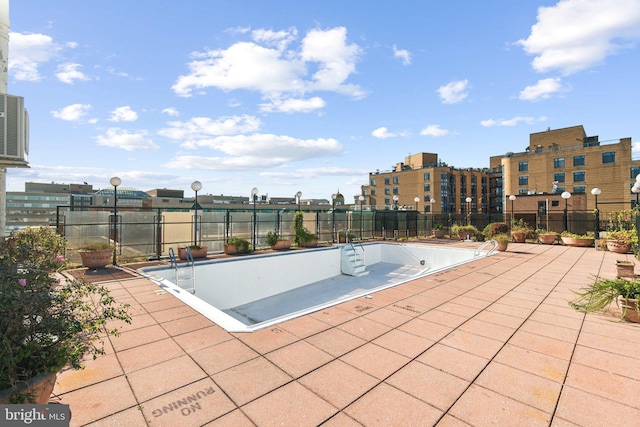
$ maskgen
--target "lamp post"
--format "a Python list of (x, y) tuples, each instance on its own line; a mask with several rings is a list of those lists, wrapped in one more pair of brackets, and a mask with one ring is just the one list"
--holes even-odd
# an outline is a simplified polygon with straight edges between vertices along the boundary
[(335, 206), (337, 195), (335, 193), (331, 195), (332, 203), (332, 242), (334, 242), (335, 244), (336, 238), (335, 219)]
[(201, 190), (202, 186), (201, 182), (195, 181), (191, 184), (191, 188), (195, 193), (195, 200), (194, 207), (195, 211), (194, 218), (194, 226), (193, 243), (194, 247), (198, 245), (198, 241), (197, 237), (198, 233), (198, 197), (197, 195), (199, 190)]
[(398, 195), (394, 195), (393, 198), (393, 200), (396, 212), (398, 209), (398, 205), (399, 197)]
[(418, 211), (418, 203), (420, 199), (418, 198), (420, 197), (416, 197), (414, 198), (415, 206), (415, 210)]
[(393, 199), (395, 207), (394, 229), (394, 239), (398, 239), (398, 206), (399, 196), (394, 194)]
[(298, 211), (300, 211), (301, 207), (301, 200), (302, 192), (300, 191), (298, 191), (295, 196), (296, 196), (298, 204)]
[(363, 227), (363, 204), (365, 199), (364, 195), (360, 195), (358, 198), (360, 202), (360, 239), (362, 239)]
[(636, 200), (635, 207), (638, 208), (639, 204), (639, 198), (638, 198), (640, 191), (640, 175), (639, 173), (636, 177), (636, 181), (633, 186), (631, 190), (636, 196)]
[(253, 229), (252, 242), (253, 248), (255, 251), (256, 247), (257, 225), (256, 214), (256, 204), (257, 198), (259, 191), (256, 187), (254, 187), (251, 192), (253, 201)]
[(512, 195), (509, 196), (509, 200), (511, 201), (511, 227), (513, 226), (514, 218), (514, 201), (516, 200), (516, 196), (512, 194)]
[(571, 192), (565, 191), (561, 194), (561, 197), (565, 200), (564, 217), (564, 230), (569, 231), (568, 224), (568, 200), (571, 196)]
[(594, 236), (596, 240), (599, 238), (599, 219), (598, 200), (598, 196), (602, 193), (601, 189), (596, 187), (591, 190), (591, 194), (595, 196), (595, 223)]
[(112, 264), (115, 266), (117, 261), (116, 257), (117, 251), (117, 241), (118, 239), (117, 232), (117, 188), (121, 183), (121, 179), (117, 176), (110, 179), (110, 183), (114, 188), (114, 213), (113, 218), (114, 216), (113, 227), (113, 239), (114, 243), (113, 256)]
[(470, 206), (472, 199), (471, 197), (467, 197), (465, 200), (467, 205), (467, 225), (471, 225), (471, 208)]
[(434, 225), (434, 213), (433, 209), (434, 203), (437, 201), (433, 198), (431, 198), (429, 202), (430, 203), (431, 221), (431, 225), (432, 229)]

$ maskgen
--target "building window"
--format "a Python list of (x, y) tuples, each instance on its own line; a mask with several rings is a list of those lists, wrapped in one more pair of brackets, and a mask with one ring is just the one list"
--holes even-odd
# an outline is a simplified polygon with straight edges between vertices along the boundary
[(578, 155), (573, 157), (573, 166), (584, 166), (585, 164), (585, 156), (583, 155)]
[(399, 178), (396, 176), (394, 176), (393, 179), (393, 184), (398, 184), (399, 182)]
[(520, 195), (524, 195), (528, 194), (528, 190), (526, 189), (520, 189), (519, 192)]
[(430, 184), (424, 184), (424, 192), (430, 192)]
[(559, 183), (564, 183), (565, 181), (565, 173), (555, 173), (554, 176), (554, 181), (558, 182)]
[(385, 198), (385, 205), (389, 205), (390, 204), (390, 200), (389, 198)]
[(519, 176), (519, 186), (528, 185), (528, 176)]
[(431, 200), (431, 196), (429, 194), (425, 194), (423, 198), (424, 203), (425, 202), (429, 202), (429, 204)]
[(556, 191), (555, 192), (556, 194), (560, 194), (565, 191), (565, 188), (563, 187), (557, 187)]
[(396, 195), (398, 194), (398, 187), (393, 187), (393, 194)]
[(371, 186), (375, 186), (376, 185), (376, 181), (375, 179), (371, 179)]
[(528, 171), (528, 162), (519, 162), (519, 169), (517, 169), (521, 172), (526, 171)]
[(371, 189), (370, 192), (372, 196), (375, 196), (376, 194), (376, 189)]
[(564, 168), (565, 166), (565, 158), (554, 158), (554, 168)]
[(586, 172), (584, 171), (580, 171), (576, 172), (573, 172), (573, 181), (576, 182), (584, 182), (585, 180)]
[(615, 163), (615, 152), (603, 152), (602, 155), (602, 162), (603, 164), (608, 163)]
[(586, 191), (586, 186), (574, 186), (573, 189), (573, 193), (576, 194), (584, 194)]
[(426, 181), (430, 181), (430, 172), (426, 172), (425, 174), (424, 172), (424, 180)]
[(386, 177), (384, 179), (384, 183), (385, 185), (389, 185), (390, 183), (390, 178)]
[(631, 178), (635, 179), (640, 172), (640, 166), (630, 167), (630, 178)]
[(384, 194), (386, 195), (390, 195), (391, 193), (390, 194), (390, 190), (389, 188), (385, 188), (384, 190)]

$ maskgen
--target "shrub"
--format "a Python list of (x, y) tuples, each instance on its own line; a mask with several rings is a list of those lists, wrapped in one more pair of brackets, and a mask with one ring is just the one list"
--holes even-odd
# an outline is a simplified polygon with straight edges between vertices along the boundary
[(247, 239), (240, 237), (231, 237), (227, 239), (227, 245), (234, 246), (238, 252), (249, 252), (250, 243)]
[(509, 229), (506, 223), (500, 222), (495, 222), (487, 225), (484, 230), (484, 233), (487, 237), (492, 238), (496, 235), (499, 234), (505, 234), (509, 232)]

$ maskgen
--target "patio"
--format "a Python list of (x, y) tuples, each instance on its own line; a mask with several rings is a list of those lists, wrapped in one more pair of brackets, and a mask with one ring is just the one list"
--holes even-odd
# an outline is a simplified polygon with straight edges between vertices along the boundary
[[(615, 277), (615, 259), (634, 259), (628, 255), (558, 245), (510, 244), (508, 251), (434, 275), (423, 278), (249, 334), (230, 334), (130, 269), (109, 269), (85, 278), (108, 285), (117, 300), (131, 304), (132, 324), (124, 327), (121, 335), (107, 343), (107, 355), (86, 362), (86, 370), (62, 372), (50, 401), (71, 405), (71, 426), (254, 426), (284, 425), (293, 426), (414, 426), (513, 425), (594, 426), (615, 425), (640, 419), (640, 324), (621, 322), (614, 312), (595, 315), (575, 312), (567, 304), (573, 292), (592, 281), (595, 275)], [(456, 242), (460, 247), (479, 244)]]

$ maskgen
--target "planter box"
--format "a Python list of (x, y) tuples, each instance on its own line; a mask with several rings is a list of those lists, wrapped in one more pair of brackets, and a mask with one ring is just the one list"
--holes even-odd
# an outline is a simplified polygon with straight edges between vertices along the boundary
[(625, 242), (621, 240), (607, 240), (606, 244), (608, 250), (615, 253), (619, 253), (623, 254), (628, 252), (631, 248), (631, 244)]
[(568, 237), (562, 236), (561, 239), (563, 244), (568, 246), (581, 247), (589, 247), (594, 245), (595, 238), (580, 238)]
[(628, 299), (620, 297), (618, 299), (618, 304), (622, 311), (622, 315), (623, 319), (629, 321), (629, 322), (640, 323), (640, 316), (639, 316), (636, 308), (638, 303), (638, 299)]
[(306, 242), (299, 242), (299, 246), (308, 248), (317, 247), (318, 245), (318, 239), (316, 238)]
[(445, 232), (444, 230), (432, 230), (432, 237), (437, 238), (444, 238)]
[[(191, 252), (194, 259), (205, 258), (207, 258), (206, 257), (208, 253), (208, 247), (203, 247), (200, 249), (191, 249)], [(182, 247), (178, 248), (178, 253), (179, 259), (183, 260), (187, 260), (187, 256), (186, 247)]]
[(291, 240), (279, 240), (276, 244), (271, 246), (272, 251), (273, 250), (289, 250), (292, 244)]
[(105, 268), (111, 261), (113, 253), (113, 249), (105, 249), (101, 250), (92, 250), (94, 251), (81, 250), (77, 251), (80, 255), (82, 260), (83, 266), (92, 269)]
[(618, 277), (626, 277), (633, 278), (634, 276), (634, 263), (630, 261), (627, 261), (617, 260), (616, 264), (617, 274)]
[(246, 252), (241, 248), (236, 247), (235, 245), (224, 244), (224, 253), (228, 255), (231, 255), (242, 254)]

